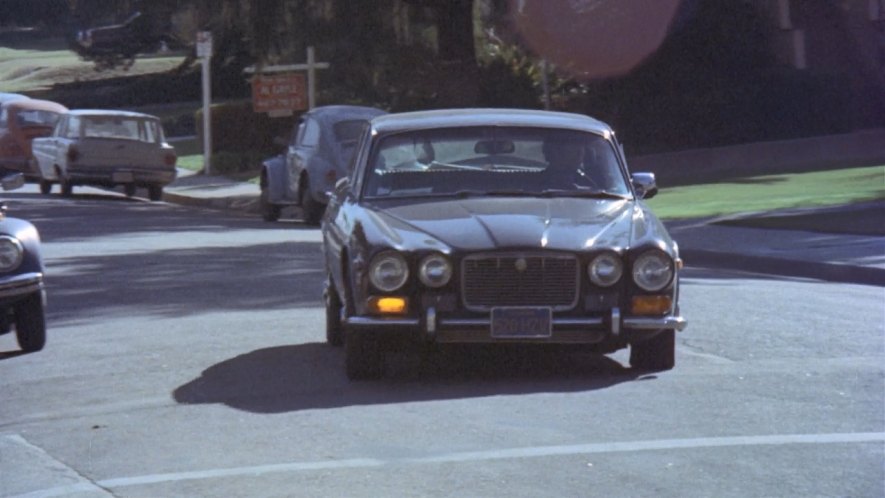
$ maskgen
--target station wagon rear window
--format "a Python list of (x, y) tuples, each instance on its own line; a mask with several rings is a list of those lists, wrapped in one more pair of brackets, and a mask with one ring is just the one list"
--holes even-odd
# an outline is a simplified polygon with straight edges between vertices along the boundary
[(162, 141), (162, 133), (158, 122), (146, 119), (114, 116), (86, 116), (80, 121), (81, 134), (82, 138), (102, 138), (128, 140), (155, 143)]

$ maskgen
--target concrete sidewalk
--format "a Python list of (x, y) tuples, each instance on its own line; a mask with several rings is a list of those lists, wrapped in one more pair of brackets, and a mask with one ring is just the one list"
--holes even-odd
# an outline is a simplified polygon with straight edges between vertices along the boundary
[[(725, 268), (742, 271), (885, 287), (885, 237), (872, 235), (847, 235), (804, 230), (753, 228), (733, 225), (736, 216), (725, 218), (716, 218), (667, 222), (670, 233), (680, 246), (680, 252), (688, 267)], [(258, 202), (260, 188), (257, 184), (234, 181), (222, 176), (206, 176), (179, 169), (179, 179), (164, 189), (164, 201), (183, 205), (241, 212), (259, 217)], [(859, 216), (876, 216), (885, 210), (885, 200), (857, 206), (803, 210), (806, 215), (833, 209), (856, 211)], [(782, 217), (792, 211), (741, 215), (746, 218), (772, 216)], [(885, 224), (885, 219), (878, 219), (871, 222)], [(877, 209), (868, 209), (871, 204)]]

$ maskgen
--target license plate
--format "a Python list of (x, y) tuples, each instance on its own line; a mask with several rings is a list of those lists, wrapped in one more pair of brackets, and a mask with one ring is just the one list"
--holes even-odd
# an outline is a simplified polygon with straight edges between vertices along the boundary
[(552, 311), (550, 307), (534, 308), (530, 307), (520, 308), (509, 308), (493, 308), (491, 314), (491, 336), (495, 338), (545, 338), (551, 336)]
[(130, 183), (134, 181), (134, 176), (132, 172), (113, 172), (112, 175), (112, 181), (118, 183)]

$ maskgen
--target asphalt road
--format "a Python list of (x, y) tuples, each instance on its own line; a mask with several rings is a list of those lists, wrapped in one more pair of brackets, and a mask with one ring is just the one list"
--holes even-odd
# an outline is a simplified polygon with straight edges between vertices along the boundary
[(442, 353), (422, 367), (413, 357), (392, 357), (388, 375), (379, 381), (351, 383), (344, 377), (342, 352), (324, 345), (319, 234), (296, 223), (266, 224), (252, 218), (137, 201), (84, 189), (69, 200), (25, 190), (6, 194), (11, 214), (32, 220), (42, 232), (47, 267), (49, 340), (45, 351), (21, 356), (11, 335), (0, 336), (0, 496), (154, 497), (423, 496), (670, 496), (833, 496), (878, 497), (885, 495), (885, 329), (883, 288), (690, 268), (684, 274), (681, 306), (690, 326), (678, 336), (676, 369), (645, 376), (626, 368), (626, 351), (606, 357), (577, 353), (512, 351), (503, 356), (484, 351)]

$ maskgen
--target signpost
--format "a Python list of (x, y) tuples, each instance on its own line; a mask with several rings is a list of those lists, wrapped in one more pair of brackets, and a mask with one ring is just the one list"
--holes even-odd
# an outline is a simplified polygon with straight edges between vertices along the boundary
[(205, 31), (197, 32), (196, 49), (196, 54), (200, 58), (202, 66), (202, 86), (203, 108), (203, 173), (208, 176), (211, 171), (211, 153), (212, 149), (211, 134), (211, 84), (210, 63), (213, 52), (211, 32)]
[(288, 115), (294, 110), (301, 110), (305, 109), (304, 101), (305, 93), (304, 75), (293, 71), (307, 71), (306, 89), (307, 97), (307, 109), (312, 109), (316, 103), (316, 70), (329, 68), (329, 62), (315, 62), (314, 47), (307, 47), (307, 64), (276, 65), (263, 67), (257, 70), (253, 67), (245, 68), (246, 73), (259, 73), (252, 78), (253, 92), (253, 107), (256, 112), (268, 112), (271, 116)]

